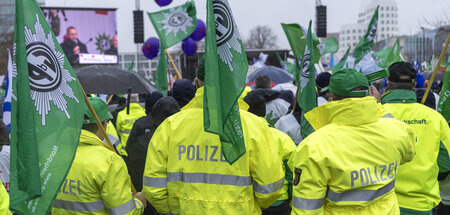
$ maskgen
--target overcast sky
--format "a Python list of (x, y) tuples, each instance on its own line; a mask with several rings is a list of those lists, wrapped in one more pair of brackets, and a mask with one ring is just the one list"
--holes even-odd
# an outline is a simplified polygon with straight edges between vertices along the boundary
[[(268, 25), (275, 31), (278, 36), (278, 43), (281, 48), (288, 48), (288, 44), (279, 22), (288, 23), (298, 23), (306, 27), (310, 18), (314, 24), (315, 14), (315, 0), (280, 0), (276, 1), (266, 0), (228, 0), (231, 7), (240, 32), (245, 39), (247, 37), (251, 28), (257, 25)], [(419, 31), (421, 26), (424, 25), (423, 18), (434, 19), (443, 15), (445, 10), (450, 14), (450, 0), (396, 0), (398, 8), (399, 24), (400, 34), (413, 34)], [(361, 9), (363, 0), (322, 0), (322, 4), (327, 5), (327, 18), (328, 32), (338, 32), (341, 25), (348, 23), (356, 22), (358, 13)], [(195, 0), (197, 8), (198, 18), (205, 21), (206, 15), (206, 0)], [(152, 0), (150, 4), (146, 3), (143, 6), (143, 10), (154, 11), (162, 10)], [(175, 0), (166, 8), (184, 3), (186, 0)], [(152, 29), (150, 30), (156, 35)]]

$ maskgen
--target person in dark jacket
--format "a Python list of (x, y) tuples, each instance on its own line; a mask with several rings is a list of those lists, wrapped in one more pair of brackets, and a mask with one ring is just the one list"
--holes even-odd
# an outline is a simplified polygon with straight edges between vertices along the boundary
[[(125, 150), (129, 156), (124, 157), (125, 162), (127, 165), (131, 180), (137, 191), (142, 191), (142, 181), (145, 164), (147, 153), (148, 145), (153, 134), (157, 127), (168, 117), (180, 111), (180, 107), (175, 99), (171, 97), (164, 97), (159, 99), (153, 107), (151, 111), (146, 110), (148, 115), (140, 118), (134, 124), (127, 142)], [(150, 205), (145, 209), (144, 214), (157, 214)], [(146, 104), (146, 108), (151, 106), (149, 105)]]
[(79, 64), (79, 54), (82, 53), (88, 53), (86, 45), (79, 41), (78, 37), (78, 33), (75, 27), (71, 26), (67, 28), (67, 32), (66, 33), (67, 39), (62, 43), (60, 45), (71, 65), (78, 64)]

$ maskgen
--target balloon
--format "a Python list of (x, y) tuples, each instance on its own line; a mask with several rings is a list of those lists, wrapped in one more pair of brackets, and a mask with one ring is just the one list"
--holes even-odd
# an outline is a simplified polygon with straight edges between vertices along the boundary
[(199, 41), (205, 37), (206, 33), (206, 26), (204, 22), (202, 20), (198, 19), (197, 20), (197, 27), (195, 31), (190, 35), (190, 39), (191, 38), (196, 41)]
[(156, 3), (160, 6), (165, 6), (169, 5), (172, 1), (173, 0), (155, 0)]
[(142, 47), (142, 51), (145, 57), (149, 58), (147, 59), (152, 59), (158, 56), (159, 51), (160, 47), (160, 42), (158, 38), (154, 37), (149, 37), (144, 43)]
[(184, 53), (188, 56), (191, 56), (195, 54), (198, 48), (196, 42), (190, 38), (183, 40), (182, 45), (182, 49)]

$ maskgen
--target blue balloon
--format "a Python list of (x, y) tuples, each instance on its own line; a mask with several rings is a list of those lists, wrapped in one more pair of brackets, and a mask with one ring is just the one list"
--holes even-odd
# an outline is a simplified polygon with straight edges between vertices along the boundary
[(205, 37), (206, 33), (206, 26), (204, 22), (202, 20), (198, 19), (197, 20), (197, 27), (195, 31), (190, 35), (190, 39), (191, 38), (196, 41), (200, 41), (201, 40)]
[(191, 56), (195, 54), (196, 52), (198, 47), (197, 46), (196, 41), (195, 41), (190, 38), (186, 38), (188, 39), (183, 40), (182, 45), (182, 49), (184, 53), (188, 56)]
[(160, 47), (160, 42), (158, 38), (154, 37), (149, 37), (144, 43), (142, 47), (142, 51), (145, 57), (149, 58), (147, 59), (152, 59), (158, 56), (159, 51)]
[(169, 5), (172, 1), (173, 0), (155, 0), (156, 3), (160, 6), (165, 6)]

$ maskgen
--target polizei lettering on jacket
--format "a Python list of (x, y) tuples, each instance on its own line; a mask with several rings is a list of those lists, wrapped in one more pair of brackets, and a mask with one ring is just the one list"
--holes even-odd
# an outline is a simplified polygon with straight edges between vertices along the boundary
[(178, 156), (179, 160), (196, 161), (200, 161), (221, 162), (227, 162), (225, 158), (223, 156), (221, 149), (221, 147), (217, 146), (211, 146), (207, 145), (203, 146), (195, 145), (179, 145), (178, 148)]
[(81, 195), (82, 193), (80, 187), (81, 187), (81, 183), (79, 180), (65, 179), (65, 180), (62, 186), (61, 185), (60, 193), (62, 193), (72, 195)]
[(378, 165), (371, 167), (362, 168), (358, 170), (351, 171), (350, 175), (351, 183), (351, 188), (354, 188), (356, 183), (360, 182), (361, 186), (366, 186), (370, 184), (375, 184), (392, 179), (396, 176), (397, 172), (397, 162), (393, 163), (392, 163), (384, 165)]

